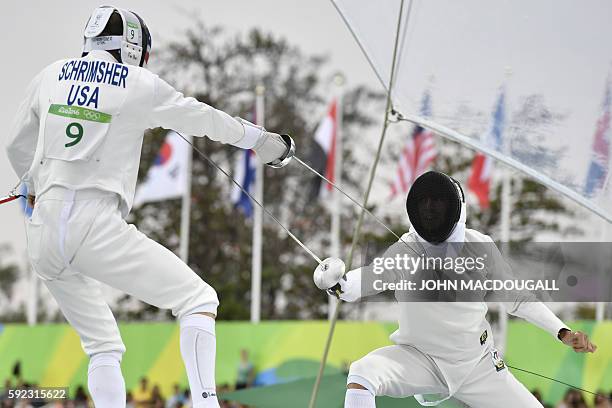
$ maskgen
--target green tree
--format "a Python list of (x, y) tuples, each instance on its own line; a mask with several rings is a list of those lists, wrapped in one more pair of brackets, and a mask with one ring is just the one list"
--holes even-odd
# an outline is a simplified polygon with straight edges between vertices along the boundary
[[(9, 301), (13, 294), (13, 288), (18, 279), (19, 271), (17, 265), (6, 261), (12, 251), (11, 247), (8, 245), (0, 246), (0, 303)], [(11, 320), (15, 320), (16, 316), (11, 315), (7, 313), (3, 313), (3, 319), (6, 321)]]

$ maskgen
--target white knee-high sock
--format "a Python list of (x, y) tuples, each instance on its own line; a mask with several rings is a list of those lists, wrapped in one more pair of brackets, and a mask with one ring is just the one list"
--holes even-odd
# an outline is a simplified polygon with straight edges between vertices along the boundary
[(124, 408), (126, 405), (126, 392), (124, 379), (122, 375), (120, 365), (122, 354), (118, 352), (108, 352), (91, 355), (88, 372), (88, 388), (96, 408)]
[(347, 389), (345, 397), (345, 401), (344, 408), (376, 408), (375, 400), (375, 396), (368, 390), (360, 389)]
[(181, 353), (187, 373), (194, 408), (218, 408), (219, 405), (216, 393), (215, 380), (215, 363), (216, 351), (215, 320), (208, 316), (197, 314), (193, 314), (183, 317), (180, 321), (180, 345)]

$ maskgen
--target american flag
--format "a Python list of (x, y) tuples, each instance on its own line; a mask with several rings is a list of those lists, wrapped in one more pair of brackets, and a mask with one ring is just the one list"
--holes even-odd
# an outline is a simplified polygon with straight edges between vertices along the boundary
[[(478, 152), (473, 160), (471, 173), (468, 182), (468, 188), (478, 199), (480, 208), (488, 208), (490, 203), (489, 198), (490, 183), (493, 170), (493, 159), (485, 154)], [(505, 123), (505, 93), (503, 88), (502, 88), (494, 110), (491, 127), (485, 136), (483, 142), (489, 147), (499, 150), (501, 149), (503, 140), (503, 134)]]
[(591, 157), (591, 161), (586, 180), (584, 189), (586, 197), (593, 197), (603, 186), (609, 171), (610, 147), (610, 107), (611, 103), (610, 86), (610, 80), (607, 81), (604, 99), (602, 106), (602, 113), (598, 121), (593, 143)]
[[(391, 198), (401, 193), (407, 193), (414, 180), (426, 170), (437, 155), (433, 133), (420, 126), (416, 126), (401, 152), (398, 168), (391, 186)], [(422, 97), (421, 116), (426, 117), (431, 117), (430, 93), (427, 90)]]

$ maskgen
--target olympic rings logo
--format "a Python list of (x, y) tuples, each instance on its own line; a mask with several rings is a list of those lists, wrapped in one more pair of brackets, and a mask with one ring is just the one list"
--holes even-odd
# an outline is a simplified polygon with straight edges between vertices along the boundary
[(83, 115), (85, 118), (86, 119), (96, 121), (100, 119), (100, 113), (93, 111), (85, 111), (84, 110)]

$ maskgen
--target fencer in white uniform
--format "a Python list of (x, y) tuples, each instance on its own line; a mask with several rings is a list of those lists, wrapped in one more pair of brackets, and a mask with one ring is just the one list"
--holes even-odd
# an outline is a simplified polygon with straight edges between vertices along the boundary
[[(413, 395), (423, 406), (432, 406), (452, 397), (472, 407), (526, 408), (542, 406), (523, 385), (509, 372), (495, 347), (489, 324), (485, 318), (487, 306), (484, 301), (458, 301), (454, 302), (416, 301), (403, 288), (395, 291), (395, 297), (400, 303), (399, 328), (390, 337), (394, 345), (375, 350), (351, 364), (347, 382), (345, 408), (375, 408), (375, 396), (407, 397)], [(457, 256), (457, 243), (469, 243), (487, 251), (484, 255), (487, 268), (508, 267), (506, 262), (490, 237), (465, 227), (466, 210), (463, 192), (459, 183), (445, 174), (431, 171), (416, 179), (407, 197), (407, 210), (412, 226), (411, 231), (405, 234), (379, 258), (392, 261), (399, 254), (438, 256), (447, 259), (448, 255)], [(399, 282), (403, 279), (414, 279), (426, 271), (412, 270), (412, 274), (399, 276), (393, 267), (382, 272), (371, 265), (352, 270), (344, 276), (344, 263), (338, 258), (328, 258), (313, 272), (316, 286), (350, 302), (381, 292), (381, 285), (372, 284), (378, 278), (385, 282)], [(516, 296), (512, 293), (505, 307), (510, 314), (521, 317), (545, 330), (578, 352), (593, 352), (596, 348), (584, 333), (572, 331), (542, 303), (522, 294)]]
[(90, 356), (88, 384), (95, 406), (100, 408), (125, 406), (125, 386), (119, 365), (125, 349), (115, 320), (100, 291), (100, 281), (159, 308), (170, 309), (180, 322), (180, 348), (187, 372), (194, 407), (219, 407), (215, 390), (215, 319), (219, 302), (215, 290), (201, 279), (173, 253), (123, 221), (132, 207), (145, 129), (159, 127), (175, 130), (187, 135), (206, 136), (212, 140), (255, 151), (263, 162), (273, 167), (281, 167), (291, 159), (295, 148), (290, 137), (271, 133), (244, 120), (232, 117), (192, 98), (185, 97), (166, 82), (146, 69), (151, 43), (150, 33), (143, 20), (133, 12), (103, 5), (95, 9), (85, 27), (83, 57), (58, 61), (43, 69), (31, 83), (8, 138), (7, 153), (13, 168), (35, 198), (34, 212), (26, 227), (28, 252), (31, 263), (56, 300), (66, 318), (79, 334), (84, 351)]

